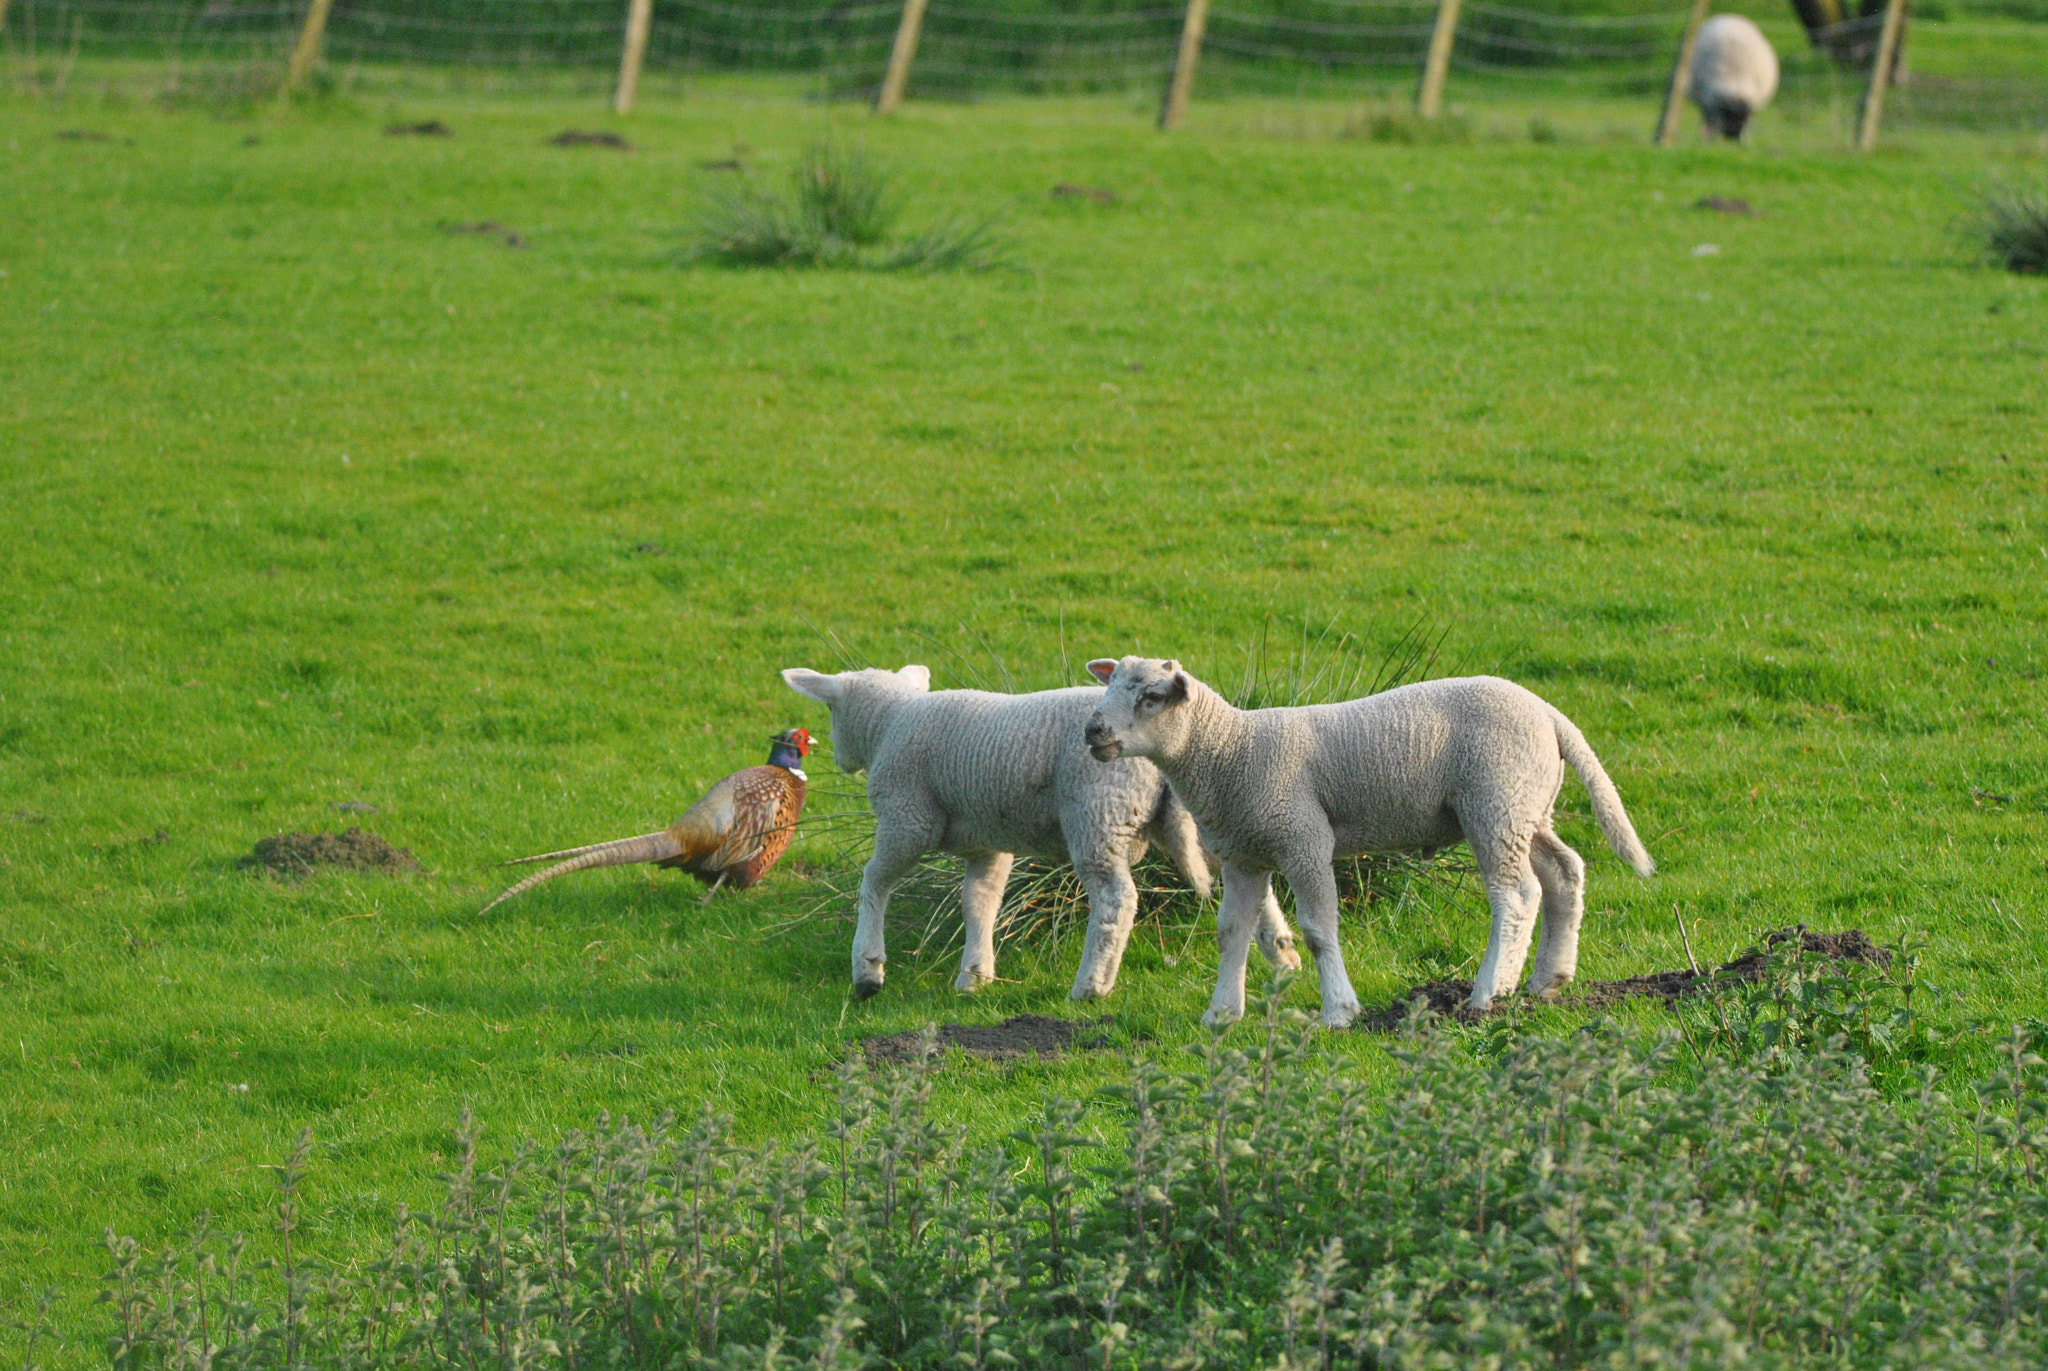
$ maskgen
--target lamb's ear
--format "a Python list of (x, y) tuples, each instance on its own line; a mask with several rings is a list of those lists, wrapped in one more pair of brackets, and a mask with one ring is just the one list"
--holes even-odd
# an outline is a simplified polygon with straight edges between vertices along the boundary
[(1178, 670), (1178, 664), (1170, 662), (1166, 666), (1174, 670), (1167, 695), (1163, 703), (1169, 705), (1185, 702), (1189, 694), (1189, 678), (1184, 671)]
[(1119, 664), (1116, 659), (1095, 659), (1087, 663), (1086, 669), (1095, 679), (1106, 685), (1110, 680)]
[(843, 697), (844, 686), (835, 676), (824, 674), (805, 668), (790, 668), (782, 671), (781, 675), (786, 684), (795, 692), (812, 700), (831, 706)]
[(922, 691), (928, 691), (930, 687), (930, 673), (927, 666), (911, 664), (900, 668), (896, 674), (914, 684), (916, 688)]

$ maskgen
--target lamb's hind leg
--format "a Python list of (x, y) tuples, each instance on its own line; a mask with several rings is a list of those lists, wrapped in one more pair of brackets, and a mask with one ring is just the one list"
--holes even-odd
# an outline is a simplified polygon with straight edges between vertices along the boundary
[(988, 853), (968, 859), (961, 895), (964, 930), (964, 945), (960, 972), (954, 984), (957, 991), (972, 992), (996, 979), (996, 959), (993, 936), (1003, 897), (1014, 859), (1011, 853)]
[(1513, 992), (1518, 983), (1535, 927), (1542, 889), (1531, 866), (1528, 840), (1475, 840), (1472, 844), (1489, 900), (1492, 927), (1486, 949), (1475, 978), (1469, 1005), (1484, 1011), (1498, 994)]
[(1113, 992), (1137, 910), (1137, 891), (1127, 863), (1118, 852), (1101, 854), (1077, 862), (1077, 869), (1089, 896), (1090, 918), (1081, 961), (1070, 996), (1076, 1000), (1103, 998)]
[(1287, 922), (1275, 894), (1269, 885), (1261, 905), (1256, 941), (1268, 964), (1276, 970), (1299, 971), (1303, 962), (1296, 948), (1294, 931)]
[[(1149, 830), (1158, 841), (1162, 850), (1173, 863), (1199, 901), (1207, 901), (1211, 894), (1212, 880), (1209, 865), (1201, 847), (1197, 826), (1189, 812), (1169, 794)], [(1140, 856), (1134, 851), (1132, 862), (1136, 862)]]
[(1543, 829), (1533, 836), (1530, 853), (1531, 865), (1542, 889), (1541, 931), (1528, 985), (1529, 994), (1541, 995), (1561, 990), (1575, 978), (1580, 925), (1582, 920), (1585, 867), (1583, 859), (1551, 830)]

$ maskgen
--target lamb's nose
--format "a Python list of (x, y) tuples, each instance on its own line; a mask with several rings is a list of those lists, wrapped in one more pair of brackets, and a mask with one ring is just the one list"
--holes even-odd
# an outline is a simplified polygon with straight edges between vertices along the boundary
[(1110, 731), (1105, 724), (1098, 720), (1091, 720), (1087, 725), (1084, 732), (1085, 740), (1092, 745), (1099, 744), (1108, 740)]

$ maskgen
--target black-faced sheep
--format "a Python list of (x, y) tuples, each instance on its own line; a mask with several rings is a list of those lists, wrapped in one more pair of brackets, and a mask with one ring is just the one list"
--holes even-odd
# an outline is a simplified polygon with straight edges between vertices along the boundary
[(1705, 21), (1698, 34), (1689, 76), (1689, 97), (1700, 109), (1711, 132), (1739, 141), (1749, 120), (1769, 103), (1779, 84), (1779, 63), (1770, 43), (1752, 20), (1736, 14), (1720, 14)]

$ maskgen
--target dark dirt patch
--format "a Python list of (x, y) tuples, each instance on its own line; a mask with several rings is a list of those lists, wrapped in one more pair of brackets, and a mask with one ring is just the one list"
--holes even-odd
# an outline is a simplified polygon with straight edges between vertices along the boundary
[(1085, 199), (1101, 205), (1113, 205), (1119, 202), (1119, 198), (1115, 192), (1104, 188), (1087, 186), (1064, 182), (1055, 185), (1050, 194), (1057, 199)]
[(95, 130), (67, 129), (58, 131), (54, 136), (60, 140), (78, 142), (103, 143), (112, 142), (112, 137), (106, 133)]
[[(1579, 982), (1551, 1002), (1559, 1007), (1602, 1010), (1632, 999), (1654, 999), (1669, 1002), (1710, 987), (1717, 981), (1752, 981), (1762, 976), (1768, 953), (1796, 940), (1807, 954), (1888, 967), (1891, 955), (1857, 928), (1838, 933), (1816, 933), (1800, 925), (1767, 934), (1760, 946), (1706, 973), (1683, 969), (1656, 972), (1620, 980)], [(1421, 997), (1430, 1011), (1462, 1022), (1472, 1022), (1515, 1005), (1515, 997), (1501, 996), (1485, 1014), (1475, 1014), (1465, 1005), (1473, 987), (1470, 980), (1443, 980), (1415, 987), (1386, 1007), (1361, 1014), (1352, 1026), (1375, 1032), (1392, 1032), (1404, 1021), (1414, 1000)]]
[(332, 802), (329, 807), (334, 811), (346, 813), (370, 814), (378, 812), (378, 806), (366, 802), (350, 800)]
[(409, 849), (394, 847), (380, 836), (356, 826), (343, 833), (282, 833), (259, 840), (251, 852), (237, 861), (239, 869), (260, 868), (280, 877), (303, 878), (322, 866), (390, 874), (423, 870)]
[(727, 172), (740, 172), (744, 170), (743, 164), (736, 158), (729, 158), (701, 161), (698, 165), (702, 170)]
[(447, 138), (453, 136), (453, 130), (438, 119), (416, 123), (400, 123), (387, 126), (384, 131), (387, 136), (415, 136)]
[(519, 233), (495, 222), (488, 221), (443, 224), (444, 231), (454, 234), (489, 236), (501, 238), (507, 246), (513, 248), (523, 248), (527, 246), (526, 241)]
[[(968, 1055), (994, 1060), (1017, 1060), (1029, 1056), (1042, 1058), (1060, 1055), (1062, 1051), (1100, 1048), (1107, 1045), (1105, 1030), (1108, 1020), (1074, 1021), (1025, 1013), (992, 1026), (940, 1025), (937, 1034), (938, 1048), (955, 1047)], [(916, 1060), (922, 1033), (916, 1030), (862, 1039), (860, 1044), (869, 1063), (904, 1063)]]
[(1715, 195), (1708, 195), (1695, 202), (1695, 208), (1724, 214), (1754, 216), (1759, 212), (1745, 199)]
[(626, 151), (631, 151), (631, 144), (617, 133), (605, 131), (584, 131), (571, 129), (563, 131), (549, 140), (552, 145), (564, 147), (597, 146)]

